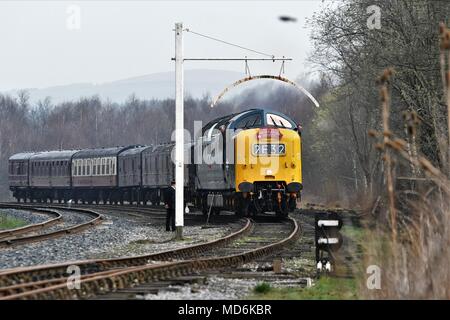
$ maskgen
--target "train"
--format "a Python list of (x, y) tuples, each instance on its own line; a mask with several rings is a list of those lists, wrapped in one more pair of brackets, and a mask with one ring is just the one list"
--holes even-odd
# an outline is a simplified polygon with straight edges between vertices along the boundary
[[(241, 216), (255, 215), (266, 212), (274, 212), (277, 216), (284, 217), (294, 210), (301, 198), (302, 185), (302, 150), (301, 127), (291, 118), (279, 112), (266, 109), (250, 109), (212, 120), (203, 127), (199, 136), (184, 144), (184, 189), (186, 202), (199, 209), (205, 214), (218, 214), (224, 210), (232, 211)], [(9, 187), (13, 196), (19, 202), (55, 202), (121, 204), (126, 202), (139, 205), (158, 204), (164, 200), (164, 192), (170, 185), (175, 176), (173, 156), (174, 142), (151, 145), (133, 145), (116, 147), (17, 153), (9, 158)]]

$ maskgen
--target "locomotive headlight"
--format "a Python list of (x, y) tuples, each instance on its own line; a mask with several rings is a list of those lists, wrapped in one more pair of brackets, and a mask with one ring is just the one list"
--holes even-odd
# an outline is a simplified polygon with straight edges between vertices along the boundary
[(266, 175), (272, 175), (273, 173), (274, 172), (270, 169), (267, 169), (266, 171)]

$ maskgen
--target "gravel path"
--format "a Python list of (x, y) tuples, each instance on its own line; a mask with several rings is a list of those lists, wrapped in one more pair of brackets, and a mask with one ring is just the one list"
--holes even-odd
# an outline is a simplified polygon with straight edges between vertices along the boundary
[[(77, 234), (69, 235), (58, 238), (43, 241), (4, 249), (0, 249), (0, 269), (41, 264), (54, 263), (93, 258), (102, 258), (117, 257), (152, 253), (160, 251), (173, 249), (218, 238), (232, 231), (230, 226), (222, 226), (203, 229), (199, 226), (185, 226), (183, 231), (184, 241), (174, 241), (174, 233), (165, 231), (164, 219), (157, 222), (149, 222), (137, 221), (127, 217), (119, 217), (111, 215), (105, 215), (106, 219), (102, 224)], [(64, 218), (81, 219), (68, 216), (63, 212)], [(86, 219), (86, 215), (81, 215), (82, 219)]]

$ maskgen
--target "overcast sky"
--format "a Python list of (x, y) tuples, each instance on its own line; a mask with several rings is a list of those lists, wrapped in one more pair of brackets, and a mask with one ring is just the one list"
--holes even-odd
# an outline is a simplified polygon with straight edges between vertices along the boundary
[[(309, 38), (310, 32), (304, 20), (323, 7), (322, 0), (274, 1), (150, 1), (0, 1), (0, 91), (18, 88), (37, 88), (83, 82), (102, 83), (151, 73), (173, 71), (174, 65), (170, 59), (174, 54), (174, 22), (182, 22), (189, 29), (267, 53), (292, 57), (294, 61), (286, 64), (286, 76), (293, 77), (308, 71), (308, 65), (305, 60), (311, 49)], [(229, 57), (258, 56), (252, 53), (199, 37), (189, 33), (184, 33), (185, 57)], [(244, 72), (244, 64), (240, 62), (185, 62), (186, 69), (218, 69), (240, 71)], [(258, 63), (250, 64), (252, 73), (279, 73), (280, 63)], [(298, 18), (297, 23), (283, 23), (278, 20), (279, 15), (288, 15)], [(72, 5), (80, 7), (80, 28), (76, 30), (76, 20)]]

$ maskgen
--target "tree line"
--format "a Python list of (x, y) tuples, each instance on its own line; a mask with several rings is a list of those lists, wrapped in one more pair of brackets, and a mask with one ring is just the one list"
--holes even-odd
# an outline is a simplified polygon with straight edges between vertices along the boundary
[[(7, 163), (10, 156), (16, 153), (27, 151), (35, 151), (92, 148), (128, 145), (146, 145), (170, 142), (175, 120), (175, 103), (173, 99), (153, 100), (141, 100), (133, 94), (123, 103), (116, 103), (102, 100), (97, 96), (81, 98), (77, 101), (52, 104), (50, 97), (35, 104), (29, 103), (29, 94), (22, 90), (17, 96), (0, 95), (0, 176), (1, 196), (4, 200), (9, 198), (7, 187)], [(265, 107), (284, 112), (302, 123), (313, 116), (312, 105), (294, 89), (264, 84), (255, 88), (246, 90), (239, 96), (226, 100), (211, 108), (211, 98), (207, 96), (200, 98), (186, 97), (185, 102), (185, 128), (191, 132), (191, 136), (194, 137), (194, 121), (202, 121), (204, 125), (212, 119), (231, 113), (253, 108)]]

